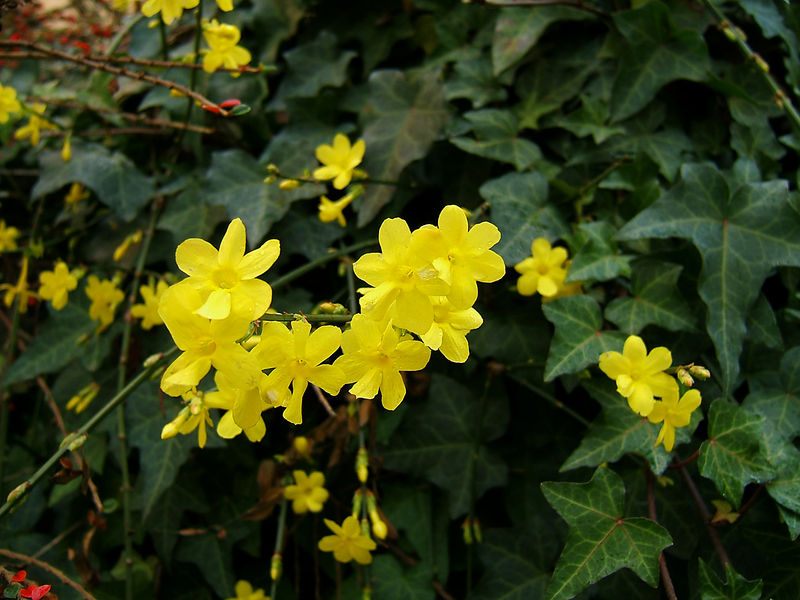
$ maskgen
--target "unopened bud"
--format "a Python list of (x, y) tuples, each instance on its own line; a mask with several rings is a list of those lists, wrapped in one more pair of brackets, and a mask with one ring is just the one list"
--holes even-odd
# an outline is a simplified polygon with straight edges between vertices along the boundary
[(694, 383), (694, 380), (685, 367), (681, 366), (676, 370), (676, 376), (679, 382), (684, 385), (688, 387), (692, 387)]
[(358, 451), (356, 459), (355, 468), (358, 478), (361, 483), (366, 483), (368, 476), (368, 464), (369, 460), (366, 448), (362, 445)]
[(693, 365), (689, 367), (689, 371), (693, 376), (702, 381), (709, 379), (711, 375), (710, 371), (706, 367), (699, 365)]
[(281, 578), (282, 572), (282, 558), (280, 553), (275, 552), (272, 557), (270, 564), (270, 576), (272, 581), (277, 581)]
[(279, 187), (281, 190), (288, 191), (293, 190), (297, 188), (301, 185), (300, 181), (292, 179), (286, 179), (280, 182)]
[(357, 489), (354, 493), (352, 500), (352, 515), (357, 517), (361, 511), (363, 503), (363, 495), (361, 489)]

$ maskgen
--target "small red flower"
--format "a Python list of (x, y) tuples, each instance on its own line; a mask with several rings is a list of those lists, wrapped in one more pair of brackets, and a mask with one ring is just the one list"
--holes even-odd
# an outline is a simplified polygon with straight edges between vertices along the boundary
[(26, 579), (27, 575), (26, 571), (24, 570), (19, 570), (12, 578), (12, 582), (22, 582)]
[(48, 585), (36, 586), (32, 584), (19, 592), (20, 596), (24, 598), (29, 598), (32, 600), (39, 600), (48, 594), (51, 588), (51, 585), (47, 584)]

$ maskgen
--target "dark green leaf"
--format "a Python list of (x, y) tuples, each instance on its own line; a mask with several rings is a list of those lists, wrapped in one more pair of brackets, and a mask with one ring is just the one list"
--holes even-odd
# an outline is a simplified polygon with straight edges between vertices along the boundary
[(593, 298), (585, 295), (577, 295), (551, 301), (543, 304), (544, 315), (554, 325), (555, 329), (545, 369), (545, 381), (549, 381), (562, 374), (576, 373), (591, 364), (596, 364), (601, 353), (610, 350), (619, 350), (626, 336), (620, 331), (602, 331), (602, 318), (599, 305)]
[(615, 82), (611, 102), (613, 121), (618, 122), (636, 113), (646, 105), (663, 85), (676, 79), (703, 80), (711, 69), (705, 42), (700, 34), (689, 30), (678, 31), (670, 20), (669, 10), (664, 3), (657, 1), (647, 3), (636, 9), (614, 13), (614, 23), (628, 43), (623, 51), (617, 78)]
[(774, 265), (800, 265), (800, 219), (788, 204), (788, 193), (786, 181), (742, 184), (732, 191), (719, 169), (709, 164), (688, 164), (683, 167), (681, 181), (669, 192), (627, 224), (619, 233), (618, 239), (663, 238), (674, 236), (690, 239), (701, 253), (703, 263), (698, 292), (708, 307), (707, 329), (715, 345), (722, 370), (724, 391), (727, 395), (732, 389), (739, 371), (738, 361), (745, 333), (746, 317), (765, 278)]
[[(560, 468), (561, 472), (581, 467), (595, 467), (605, 462), (614, 462), (627, 453), (636, 453), (646, 458), (653, 472), (662, 474), (671, 460), (672, 453), (666, 451), (662, 445), (655, 445), (661, 425), (649, 423), (647, 419), (637, 415), (630, 409), (625, 398), (616, 392), (611, 380), (600, 383), (593, 380), (582, 384), (603, 407), (601, 414), (594, 421), (578, 446)], [(676, 444), (688, 441), (694, 426), (676, 430)], [(694, 427), (699, 421), (699, 415), (695, 420)]]
[(586, 280), (606, 281), (621, 276), (626, 276), (630, 274), (630, 262), (633, 257), (619, 252), (614, 237), (618, 230), (603, 220), (590, 223), (583, 223), (579, 225), (578, 242), (579, 246), (571, 263), (566, 282)]
[(428, 398), (407, 416), (383, 454), (386, 468), (403, 472), (408, 472), (424, 477), (449, 492), (450, 513), (453, 518), (469, 511), (472, 489), (479, 497), (489, 488), (505, 484), (508, 469), (501, 459), (485, 445), (504, 432), (508, 415), (506, 402), (502, 396), (490, 395), (486, 400), (485, 414), (481, 409), (481, 400), (473, 395), (470, 389), (445, 376), (432, 374)]
[(326, 86), (340, 87), (345, 83), (347, 75), (347, 66), (356, 55), (352, 50), (339, 51), (336, 35), (326, 30), (317, 33), (312, 41), (294, 47), (283, 55), (287, 65), (286, 75), (282, 81), (270, 105), (271, 109), (284, 109), (286, 99), (299, 97), (303, 98), (316, 96)]
[(695, 331), (697, 319), (678, 290), (677, 285), (682, 266), (646, 260), (634, 263), (631, 284), (632, 296), (616, 298), (610, 302), (605, 311), (605, 317), (626, 333), (637, 334), (647, 325), (654, 324), (675, 331)]
[(574, 8), (563, 6), (543, 6), (533, 9), (526, 7), (513, 7), (503, 8), (497, 16), (492, 47), (492, 61), (494, 74), (498, 75), (518, 62), (531, 50), (549, 25), (555, 22), (565, 20), (584, 20), (593, 18), (591, 14)]
[(745, 485), (752, 482), (763, 483), (775, 477), (775, 472), (762, 454), (760, 448), (760, 441), (765, 425), (764, 417), (748, 412), (744, 408), (722, 399), (717, 399), (711, 405), (708, 416), (709, 439), (701, 445), (698, 464), (701, 475), (713, 480), (721, 494), (735, 507), (739, 506)]
[(33, 198), (39, 198), (73, 182), (81, 183), (94, 192), (102, 203), (114, 210), (117, 215), (126, 220), (131, 220), (154, 194), (154, 187), (151, 179), (145, 177), (125, 155), (119, 152), (111, 153), (100, 145), (88, 144), (75, 149), (71, 161), (63, 162), (59, 152), (43, 152), (40, 156), (41, 175), (31, 193)]
[(519, 137), (520, 128), (517, 119), (511, 111), (495, 109), (486, 109), (479, 111), (471, 111), (463, 115), (471, 124), (475, 137), (456, 137), (451, 139), (452, 143), (463, 151), (502, 162), (513, 164), (518, 171), (526, 170), (542, 158), (541, 152), (536, 144), (529, 140)]
[(550, 575), (530, 559), (536, 555), (535, 541), (525, 534), (515, 530), (492, 529), (485, 532), (483, 542), (477, 545), (477, 551), (484, 568), (484, 575), (470, 595), (468, 600), (526, 600), (543, 597)]
[(246, 226), (248, 247), (254, 248), (274, 223), (281, 219), (287, 210), (289, 201), (286, 195), (275, 185), (265, 184), (266, 170), (247, 153), (240, 150), (227, 150), (213, 153), (210, 167), (207, 173), (208, 185), (206, 196), (208, 205), (221, 205), (226, 209), (230, 218), (240, 217)]
[[(368, 84), (369, 94), (367, 104), (361, 114), (366, 151), (363, 167), (371, 177), (393, 181), (397, 179), (404, 168), (412, 162), (425, 156), (430, 146), (437, 138), (441, 130), (450, 118), (442, 87), (435, 73), (424, 74), (413, 79), (400, 71), (387, 70), (372, 72)], [(370, 221), (390, 199), (395, 189), (391, 185), (375, 185), (367, 188), (359, 212), (358, 224), (362, 225)]]
[(538, 172), (530, 173), (510, 173), (499, 178), (488, 181), (480, 187), (479, 193), (491, 206), (491, 221), (500, 229), (502, 236), (500, 243), (493, 249), (504, 258), (507, 265), (513, 265), (531, 255), (531, 244), (537, 237), (545, 237), (551, 242), (568, 234), (569, 230), (557, 210), (547, 202), (548, 194), (548, 186), (546, 178)]
[(624, 516), (623, 505), (625, 491), (621, 478), (606, 467), (600, 467), (595, 472), (591, 480), (585, 483), (568, 483), (546, 482), (542, 484), (542, 491), (550, 504), (570, 526), (569, 536), (547, 590), (547, 600), (572, 598), (587, 586), (626, 566), (654, 588), (658, 583), (658, 558), (661, 551), (673, 543), (665, 528), (648, 519)]
[(698, 558), (698, 574), (701, 600), (759, 600), (761, 596), (762, 580), (749, 581), (735, 571), (729, 562), (725, 567), (725, 582), (717, 576), (702, 558)]

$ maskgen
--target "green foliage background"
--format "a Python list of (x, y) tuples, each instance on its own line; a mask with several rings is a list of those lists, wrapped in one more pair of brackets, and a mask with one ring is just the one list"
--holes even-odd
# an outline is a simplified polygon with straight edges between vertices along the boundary
[[(266, 75), (201, 76), (200, 91), (217, 102), (235, 96), (253, 108), (246, 116), (225, 119), (194, 109), (191, 120), (216, 130), (158, 139), (133, 135), (87, 141), (74, 137), (72, 161), (62, 162), (57, 145), (4, 144), (2, 218), (28, 233), (37, 218), (42, 250), (32, 263), (33, 275), (60, 257), (100, 275), (133, 268), (133, 257), (113, 263), (113, 248), (160, 210), (146, 268), (153, 272), (175, 271), (174, 247), (189, 236), (218, 242), (229, 218), (242, 217), (252, 247), (267, 237), (279, 238), (283, 252), (268, 281), (337, 247), (374, 238), (383, 217), (403, 216), (413, 227), (434, 221), (444, 204), (459, 204), (488, 217), (503, 233), (497, 249), (510, 268), (528, 255), (534, 237), (563, 241), (571, 250), (571, 280), (583, 280), (585, 293), (547, 303), (515, 294), (513, 269), (502, 282), (481, 287), (482, 328), (470, 335), (471, 357), (463, 367), (435, 358), (395, 413), (379, 410), (368, 438), (375, 486), (383, 512), (398, 532), (367, 571), (337, 566), (314, 549), (325, 528), (317, 517), (290, 518), (279, 598), (359, 598), (367, 576), (375, 599), (661, 597), (658, 555), (662, 548), (679, 598), (798, 598), (800, 515), (800, 398), (798, 124), (776, 101), (764, 72), (725, 35), (708, 4), (679, 0), (594, 0), (538, 6), (434, 0), (386, 1), (239, 0), (223, 20), (237, 24), (256, 61), (278, 66)], [(158, 434), (178, 405), (147, 381), (125, 403), (133, 497), (136, 598), (228, 598), (241, 577), (266, 588), (277, 513), (262, 521), (242, 518), (259, 500), (259, 462), (287, 451), (295, 434), (308, 434), (327, 417), (314, 402), (299, 431), (272, 414), (262, 444), (212, 437), (201, 452), (192, 436), (161, 441)], [(20, 321), (26, 347), (4, 373), (11, 406), (1, 486), (4, 495), (33, 472), (60, 442), (44, 390), (50, 389), (70, 431), (86, 420), (64, 409), (67, 399), (93, 380), (103, 387), (90, 412), (114, 395), (122, 321), (96, 337), (82, 293), (73, 293), (64, 312), (34, 308)], [(123, 597), (120, 451), (113, 417), (89, 435), (84, 451), (106, 509), (105, 528), (92, 529), (86, 515), (93, 505), (78, 480), (35, 486), (20, 509), (0, 521), (0, 546), (45, 559), (78, 581), (94, 573), (96, 599)], [(659, 428), (634, 415), (596, 365), (600, 352), (619, 349), (629, 333), (671, 349), (676, 365), (697, 361), (714, 375), (701, 389), (703, 417), (679, 432), (674, 460), (697, 457), (684, 471), (670, 468), (673, 456), (653, 444)], [(187, 102), (147, 83), (26, 59), (1, 77), (22, 94), (83, 103), (84, 110), (59, 109), (55, 118), (82, 131), (102, 125), (99, 107), (182, 120)], [(315, 167), (314, 149), (338, 132), (366, 140), (365, 170), (375, 179), (399, 180), (401, 186), (369, 185), (346, 229), (317, 221), (316, 200), (326, 189), (313, 183), (288, 192), (263, 183), (268, 163), (297, 176)], [(713, 2), (742, 31), (786, 94), (785, 106), (800, 93), (800, 8), (779, 0)], [(332, 493), (323, 515), (339, 521), (349, 513), (357, 437), (322, 438), (316, 458)], [(320, 300), (346, 301), (347, 282), (332, 264), (275, 291), (277, 310), (308, 311)], [(742, 513), (736, 522), (711, 525), (731, 561), (725, 570), (691, 493), (693, 487), (706, 503), (723, 498)], [(134, 331), (129, 375), (136, 373), (145, 357), (172, 345), (167, 333)], [(160, 57), (159, 33), (144, 21), (132, 27), (129, 53), (142, 58)], [(78, 214), (63, 211), (62, 195), (74, 180), (92, 190), (91, 206)], [(190, 52), (192, 15), (186, 13), (173, 40), (174, 57)], [(483, 542), (465, 545), (461, 526), (466, 516), (480, 519)], [(5, 282), (17, 281), (19, 253), (1, 256)], [(188, 74), (175, 68), (158, 75), (186, 84)], [(648, 512), (648, 484), (653, 485), (658, 524)], [(14, 126), (0, 124), (0, 139), (9, 142)], [(58, 598), (78, 598), (72, 590), (59, 585)], [(333, 449), (344, 454), (326, 468)]]

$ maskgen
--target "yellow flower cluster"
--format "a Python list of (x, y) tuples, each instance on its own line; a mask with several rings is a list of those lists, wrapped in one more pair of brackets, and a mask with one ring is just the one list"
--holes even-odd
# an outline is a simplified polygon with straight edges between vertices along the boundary
[[(469, 353), (466, 335), (483, 321), (472, 305), (477, 300), (477, 282), (497, 282), (506, 272), (502, 258), (489, 249), (501, 239), (496, 226), (486, 222), (470, 227), (463, 209), (447, 205), (440, 214), (438, 226), (426, 225), (412, 233), (403, 219), (387, 219), (380, 228), (379, 238), (382, 252), (367, 254), (354, 263), (354, 273), (372, 287), (362, 288), (361, 313), (354, 315), (349, 328), (343, 333), (339, 326), (327, 325), (314, 329), (304, 320), (294, 320), (289, 326), (273, 320), (262, 324), (256, 343), (243, 344), (256, 330), (258, 320), (271, 306), (272, 288), (259, 277), (275, 262), (280, 252), (279, 241), (271, 240), (245, 255), (245, 227), (239, 218), (231, 222), (218, 249), (202, 239), (188, 239), (178, 246), (175, 261), (188, 278), (159, 292), (158, 314), (182, 353), (163, 373), (160, 389), (172, 396), (190, 395), (197, 415), (213, 407), (227, 411), (217, 425), (218, 434), (228, 439), (244, 432), (251, 441), (261, 440), (266, 430), (261, 413), (272, 408), (284, 408), (283, 417), (294, 424), (302, 423), (302, 400), (310, 383), (335, 396), (346, 383), (354, 384), (349, 391), (359, 398), (372, 399), (380, 392), (382, 403), (388, 410), (398, 407), (406, 392), (401, 372), (424, 369), (434, 349), (453, 362), (465, 362)], [(218, 390), (206, 394), (196, 393), (196, 387), (213, 366)], [(165, 427), (162, 438), (186, 432), (186, 415)], [(331, 364), (327, 362), (341, 347), (342, 354)], [(152, 296), (141, 312), (152, 311)]]
[[(605, 374), (616, 382), (618, 392), (626, 398), (631, 409), (637, 414), (647, 418), (652, 423), (663, 423), (655, 445), (663, 442), (666, 451), (671, 451), (674, 446), (676, 428), (687, 426), (691, 419), (691, 414), (701, 405), (701, 393), (693, 388), (680, 396), (680, 389), (677, 380), (665, 371), (671, 367), (672, 359), (670, 351), (664, 347), (653, 348), (649, 353), (642, 339), (632, 334), (626, 340), (622, 353), (611, 351), (601, 354), (599, 358), (599, 367)], [(689, 370), (699, 377), (708, 377), (708, 371), (702, 367), (692, 366)]]
[(514, 268), (521, 275), (517, 283), (517, 290), (521, 295), (530, 296), (539, 293), (545, 302), (558, 298), (581, 293), (582, 281), (565, 283), (570, 263), (566, 249), (562, 247), (553, 248), (548, 240), (544, 238), (536, 238), (531, 245), (531, 256), (516, 264)]

